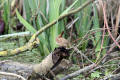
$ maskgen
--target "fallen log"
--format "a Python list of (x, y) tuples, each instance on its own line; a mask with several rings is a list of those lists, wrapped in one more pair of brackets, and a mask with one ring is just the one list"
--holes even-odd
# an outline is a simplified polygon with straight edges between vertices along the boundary
[[(39, 80), (44, 78), (53, 78), (53, 76), (51, 77), (50, 72), (51, 74), (51, 70), (55, 75), (57, 74), (62, 71), (57, 71), (60, 70), (64, 69), (66, 68), (62, 66), (68, 66), (69, 63), (66, 63), (65, 60), (62, 60), (68, 58), (69, 56), (69, 51), (71, 50), (67, 49), (63, 48), (65, 47), (59, 47), (57, 48), (51, 53), (39, 64), (26, 64), (10, 61), (4, 61), (0, 62), (0, 71), (4, 72), (15, 73), (15, 74), (23, 76), (25, 79), (30, 80)], [(7, 75), (8, 74), (0, 74), (0, 79), (3, 80), (1, 79), (14, 80), (21, 80), (23, 79), (18, 79), (18, 77), (15, 78), (15, 77)], [(68, 65), (65, 65), (66, 64)]]

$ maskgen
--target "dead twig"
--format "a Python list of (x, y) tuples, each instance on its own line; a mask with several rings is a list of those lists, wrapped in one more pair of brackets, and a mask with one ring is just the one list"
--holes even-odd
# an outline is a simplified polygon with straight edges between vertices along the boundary
[(84, 54), (76, 47), (73, 47), (74, 51), (80, 54), (81, 55), (91, 63), (94, 64), (94, 62), (93, 62)]
[[(111, 47), (108, 51), (107, 53), (109, 53), (114, 49), (116, 45), (115, 42), (111, 45)], [(119, 35), (116, 40), (118, 43), (120, 39), (120, 35)]]
[(79, 70), (67, 75), (61, 79), (59, 80), (66, 80), (77, 76), (84, 72), (86, 72), (90, 70), (91, 69), (96, 67), (96, 64), (92, 64), (88, 66), (87, 66), (82, 69)]
[(4, 72), (0, 72), (0, 75), (11, 76), (17, 77), (22, 80), (27, 80), (25, 78), (21, 76), (14, 73)]
[(6, 39), (19, 37), (30, 36), (33, 34), (28, 31), (27, 32), (23, 32), (10, 34), (2, 35), (0, 37), (0, 41), (6, 40)]
[(120, 58), (120, 57), (116, 57), (116, 58), (111, 59), (105, 62), (104, 64), (106, 64), (110, 62), (115, 60), (119, 60)]
[(112, 35), (109, 29), (108, 23), (107, 20), (106, 12), (105, 5), (103, 5), (102, 0), (101, 2), (103, 9), (104, 19), (105, 23), (104, 23), (106, 26), (107, 30), (109, 34), (109, 35), (116, 45), (120, 48), (120, 46), (113, 36)]
[(100, 65), (91, 70), (89, 73), (91, 73), (98, 69), (101, 69), (107, 67), (113, 66), (117, 66), (119, 64), (110, 64), (108, 65)]
[(114, 34), (114, 38), (116, 38), (118, 33), (118, 29), (120, 28), (118, 28), (120, 21), (120, 7), (119, 5), (118, 13), (116, 17), (116, 23), (114, 31), (115, 33)]
[[(102, 0), (98, 0), (101, 5), (103, 9), (104, 20), (104, 24), (107, 29), (109, 35), (114, 42), (118, 47), (119, 49), (120, 47), (120, 46), (113, 36), (112, 35), (109, 28), (107, 20), (106, 12), (106, 8), (105, 4), (103, 4)], [(103, 60), (105, 59), (105, 58), (109, 53), (105, 54), (101, 59), (101, 60), (97, 61), (96, 64), (98, 64)]]
[(102, 79), (99, 80), (107, 80), (112, 78), (112, 80), (119, 80), (120, 78), (120, 73), (116, 74), (113, 74), (115, 75), (110, 74), (106, 76)]

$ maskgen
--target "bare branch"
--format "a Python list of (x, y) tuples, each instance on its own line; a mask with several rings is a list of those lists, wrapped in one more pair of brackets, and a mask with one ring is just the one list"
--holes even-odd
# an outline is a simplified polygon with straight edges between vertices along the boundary
[(110, 75), (106, 76), (102, 79), (99, 80), (108, 80), (108, 79), (112, 80), (110, 79), (115, 80), (119, 80), (120, 78), (120, 73), (116, 74), (113, 74), (115, 75), (109, 74)]
[(73, 50), (80, 54), (86, 59), (93, 64), (93, 62), (85, 55), (76, 47), (72, 47), (75, 49)]
[(84, 68), (70, 74), (69, 74), (61, 79), (59, 80), (66, 80), (77, 76), (84, 72), (88, 71), (93, 68), (96, 67), (96, 64), (91, 64), (91, 65), (84, 67)]
[(27, 32), (23, 32), (10, 34), (2, 35), (0, 37), (0, 41), (1, 41), (11, 38), (19, 37), (30, 36), (33, 34), (28, 31)]
[(25, 78), (21, 76), (14, 73), (4, 72), (0, 72), (1, 75), (10, 76), (18, 77), (19, 78), (23, 80), (27, 80)]

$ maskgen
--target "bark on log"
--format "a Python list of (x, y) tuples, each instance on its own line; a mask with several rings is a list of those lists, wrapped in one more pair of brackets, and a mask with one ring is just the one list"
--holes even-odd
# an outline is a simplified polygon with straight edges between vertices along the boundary
[[(65, 47), (59, 47), (57, 48), (51, 53), (39, 64), (34, 64), (36, 65), (32, 64), (25, 64), (21, 63), (23, 64), (16, 62), (8, 61), (0, 62), (0, 71), (15, 73), (22, 76), (27, 79), (30, 80), (36, 80), (41, 79), (42, 76), (42, 78), (45, 77), (43, 78), (50, 76), (50, 73), (49, 72), (53, 70), (55, 73), (53, 74), (58, 74), (58, 72), (61, 72), (57, 70), (65, 69), (61, 66), (63, 65), (64, 66), (64, 64), (66, 64), (66, 62), (64, 62), (60, 65), (62, 60), (68, 57), (69, 57), (69, 50), (64, 48)], [(3, 80), (1, 79), (14, 80), (21, 80), (17, 78), (13, 78), (13, 76), (10, 76), (6, 77), (6, 75), (1, 75), (0, 73), (0, 79)], [(57, 69), (59, 68), (61, 67), (61, 68), (62, 69)], [(67, 65), (65, 65), (65, 66), (69, 66)], [(67, 64), (69, 64), (68, 62)]]
[[(25, 78), (27, 78), (32, 72), (32, 66), (34, 65), (20, 63), (11, 61), (6, 61), (2, 62), (1, 60), (0, 65), (0, 71), (4, 72), (8, 72), (17, 74), (23, 76)], [(7, 75), (9, 76), (5, 75), (1, 75), (0, 73), (0, 80), (4, 80), (2, 79), (9, 80), (22, 80), (17, 78), (12, 76)]]

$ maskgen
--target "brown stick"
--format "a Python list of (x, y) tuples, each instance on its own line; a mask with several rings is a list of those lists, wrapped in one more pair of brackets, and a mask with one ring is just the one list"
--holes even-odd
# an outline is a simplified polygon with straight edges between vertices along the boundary
[(18, 75), (14, 73), (2, 72), (0, 72), (1, 75), (9, 76), (13, 76), (18, 78), (22, 80), (27, 80), (25, 78), (20, 75)]
[(84, 68), (70, 74), (69, 74), (61, 79), (59, 80), (65, 80), (75, 77), (79, 75), (83, 72), (89, 71), (91, 69), (97, 66), (95, 65), (97, 64), (91, 64), (91, 65), (84, 67)]

